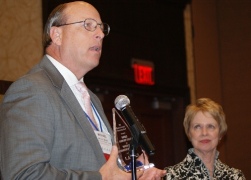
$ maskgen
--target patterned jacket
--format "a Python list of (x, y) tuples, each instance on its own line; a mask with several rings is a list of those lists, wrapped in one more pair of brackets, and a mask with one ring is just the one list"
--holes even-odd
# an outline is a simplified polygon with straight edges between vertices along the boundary
[[(166, 180), (210, 180), (209, 172), (204, 164), (200, 158), (194, 153), (194, 149), (192, 148), (188, 150), (188, 154), (187, 155), (183, 161), (173, 166), (166, 167), (167, 173), (165, 177)], [(245, 180), (244, 173), (243, 175), (242, 171), (234, 168), (232, 168), (227, 165), (223, 163), (218, 159), (218, 155), (219, 153), (217, 151), (217, 155), (215, 161), (214, 169), (213, 180)]]

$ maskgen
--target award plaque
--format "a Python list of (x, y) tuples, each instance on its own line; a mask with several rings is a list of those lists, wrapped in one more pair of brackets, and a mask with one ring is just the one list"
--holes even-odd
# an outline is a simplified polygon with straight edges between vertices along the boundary
[[(124, 169), (124, 171), (129, 172), (131, 171), (131, 166), (130, 147), (132, 139), (131, 131), (130, 130), (127, 123), (126, 122), (120, 115), (116, 110), (115, 108), (112, 109), (113, 119), (113, 126), (114, 136), (115, 142), (118, 148), (119, 158), (119, 162)], [(144, 164), (142, 162), (138, 161), (136, 161), (136, 165), (137, 169), (143, 168), (144, 166)], [(140, 147), (138, 147), (135, 154), (137, 158), (142, 152), (142, 151)]]

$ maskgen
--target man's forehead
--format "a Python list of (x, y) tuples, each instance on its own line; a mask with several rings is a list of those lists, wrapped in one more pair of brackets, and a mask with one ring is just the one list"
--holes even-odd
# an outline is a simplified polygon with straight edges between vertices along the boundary
[(100, 18), (99, 15), (98, 11), (94, 8), (91, 4), (83, 2), (71, 2), (73, 3), (68, 3), (64, 13), (65, 13), (66, 17), (69, 18)]
[(91, 12), (95, 13), (93, 12), (97, 12), (97, 11), (91, 4), (84, 2), (70, 2), (72, 3), (67, 3), (66, 10), (68, 12), (74, 13), (75, 11), (75, 13), (83, 11)]

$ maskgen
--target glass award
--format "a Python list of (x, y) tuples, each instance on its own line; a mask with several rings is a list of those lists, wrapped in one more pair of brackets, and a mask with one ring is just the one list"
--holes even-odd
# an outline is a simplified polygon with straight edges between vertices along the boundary
[[(131, 132), (129, 127), (127, 123), (120, 115), (115, 108), (112, 109), (113, 119), (113, 129), (115, 142), (118, 148), (118, 152), (119, 160), (120, 165), (124, 168), (124, 171), (129, 172), (131, 171), (131, 160), (130, 149), (132, 138)], [(143, 162), (139, 161), (136, 160), (136, 169), (138, 170), (144, 168), (144, 166)], [(142, 153), (140, 146), (138, 146), (135, 152), (136, 158)]]

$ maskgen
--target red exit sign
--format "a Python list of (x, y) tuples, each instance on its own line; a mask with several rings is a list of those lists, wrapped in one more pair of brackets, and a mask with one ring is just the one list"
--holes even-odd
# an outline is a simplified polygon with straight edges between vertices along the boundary
[(155, 83), (154, 78), (154, 66), (152, 62), (148, 61), (141, 60), (135, 59), (133, 59), (132, 62), (132, 67), (134, 70), (134, 79), (137, 84), (152, 85), (156, 84)]

